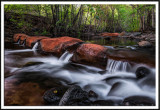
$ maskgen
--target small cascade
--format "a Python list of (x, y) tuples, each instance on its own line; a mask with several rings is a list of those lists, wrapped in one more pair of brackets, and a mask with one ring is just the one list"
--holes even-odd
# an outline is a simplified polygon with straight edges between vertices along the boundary
[(58, 59), (65, 62), (68, 62), (69, 60), (73, 55), (73, 53), (70, 53), (67, 51)]
[(20, 44), (20, 39), (17, 41), (18, 42), (13, 44)]
[(109, 72), (122, 71), (127, 71), (128, 67), (130, 67), (130, 64), (128, 62), (118, 61), (110, 59), (108, 59), (107, 68), (106, 68)]
[(25, 40), (22, 45), (19, 45), (24, 47), (25, 45)]
[(34, 52), (36, 50), (38, 46), (38, 42), (36, 42), (32, 49)]

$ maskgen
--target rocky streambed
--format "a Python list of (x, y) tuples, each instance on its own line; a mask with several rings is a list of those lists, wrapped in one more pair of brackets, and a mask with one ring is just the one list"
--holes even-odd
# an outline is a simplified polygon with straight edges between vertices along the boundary
[(14, 42), (5, 43), (5, 74), (5, 105), (47, 105), (72, 106), (76, 105), (81, 106), (121, 106), (125, 105), (136, 106), (154, 106), (155, 104), (155, 55), (153, 47), (149, 49), (140, 47), (135, 49), (121, 48), (111, 48), (103, 46), (96, 44), (87, 43), (79, 39), (66, 36), (55, 38), (50, 38), (43, 36), (29, 36), (25, 34), (15, 34), (13, 38)]

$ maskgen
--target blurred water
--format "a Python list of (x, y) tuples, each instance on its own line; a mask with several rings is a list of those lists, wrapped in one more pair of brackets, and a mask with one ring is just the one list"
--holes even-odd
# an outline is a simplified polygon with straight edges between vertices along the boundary
[[(5, 50), (5, 67), (9, 68), (10, 73), (11, 73), (16, 71), (16, 76), (22, 76), (17, 78), (27, 78), (27, 80), (30, 80), (34, 78), (34, 80), (38, 79), (41, 76), (45, 76), (58, 79), (61, 80), (62, 84), (66, 85), (75, 84), (79, 85), (83, 90), (88, 91), (92, 90), (96, 93), (98, 94), (98, 99), (123, 99), (130, 96), (137, 95), (141, 95), (149, 97), (153, 99), (155, 99), (155, 82), (155, 72), (155, 68), (151, 68), (147, 67), (145, 68), (149, 68), (151, 71), (150, 75), (147, 76), (141, 79), (137, 79), (136, 76), (135, 72), (137, 68), (141, 66), (145, 66), (146, 65), (139, 64), (133, 67), (127, 62), (117, 61), (110, 59), (108, 60), (108, 64), (106, 68), (106, 71), (102, 72), (105, 74), (100, 74), (101, 69), (94, 67), (80, 64), (76, 64), (69, 61), (73, 54), (66, 51), (59, 59), (57, 57), (51, 56), (47, 56), (35, 55), (33, 50), (36, 50), (38, 44), (36, 43), (33, 49), (13, 50)], [(42, 62), (41, 64), (23, 67), (22, 66), (29, 62)], [(34, 73), (38, 71), (38, 75)], [(29, 74), (22, 74), (26, 72)], [(30, 54), (27, 53), (30, 52)]]

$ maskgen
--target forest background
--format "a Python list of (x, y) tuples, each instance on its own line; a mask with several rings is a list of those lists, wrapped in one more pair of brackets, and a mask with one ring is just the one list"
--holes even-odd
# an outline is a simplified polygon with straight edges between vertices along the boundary
[[(86, 33), (90, 33), (115, 32), (119, 32), (119, 33), (123, 31), (130, 32), (139, 32), (154, 31), (155, 29), (155, 5), (137, 4), (127, 4), (123, 5), (117, 4), (119, 5), (113, 4), (115, 5), (109, 4), (73, 4), (55, 4), (57, 5), (47, 4), (30, 5), (22, 4), (24, 5), (16, 4), (8, 4), (6, 5), (5, 6), (5, 23), (6, 21), (5, 30), (5, 35), (8, 36), (14, 36), (11, 34), (18, 33), (25, 33), (29, 35), (41, 35), (53, 37), (65, 36), (69, 36), (73, 37), (80, 38)], [(10, 32), (6, 30), (13, 30), (16, 32)]]

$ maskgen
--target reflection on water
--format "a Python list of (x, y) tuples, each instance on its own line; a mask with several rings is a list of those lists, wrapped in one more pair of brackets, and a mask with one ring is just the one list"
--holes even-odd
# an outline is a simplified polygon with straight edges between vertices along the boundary
[(100, 36), (95, 38), (89, 39), (81, 39), (84, 40), (86, 42), (88, 42), (96, 44), (108, 46), (108, 45), (113, 46), (130, 46), (137, 45), (137, 43), (141, 40), (136, 39), (132, 39), (127, 37), (108, 37), (104, 38), (106, 37), (100, 37)]

